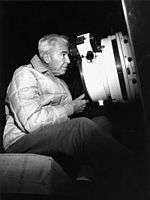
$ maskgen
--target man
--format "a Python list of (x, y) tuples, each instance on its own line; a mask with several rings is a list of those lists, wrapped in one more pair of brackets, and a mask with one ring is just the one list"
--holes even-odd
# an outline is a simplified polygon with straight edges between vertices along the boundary
[(125, 147), (121, 145), (110, 137), (105, 136), (111, 130), (103, 125), (108, 123), (103, 121), (99, 123), (99, 125), (92, 120), (82, 117), (71, 119), (70, 118), (73, 113), (79, 113), (83, 111), (88, 101), (84, 98), (84, 94), (73, 100), (65, 82), (57, 77), (66, 73), (67, 67), (70, 62), (69, 57), (68, 40), (64, 35), (50, 34), (39, 40), (38, 48), (39, 52), (39, 57), (36, 55), (32, 58), (31, 63), (20, 67), (15, 71), (7, 90), (6, 105), (6, 125), (4, 130), (3, 141), (5, 151), (11, 153), (33, 153), (52, 156), (64, 169), (71, 177), (75, 178), (79, 168), (82, 163), (87, 163), (93, 167), (95, 174), (95, 179), (100, 180), (107, 171), (114, 169), (127, 159), (130, 154)]

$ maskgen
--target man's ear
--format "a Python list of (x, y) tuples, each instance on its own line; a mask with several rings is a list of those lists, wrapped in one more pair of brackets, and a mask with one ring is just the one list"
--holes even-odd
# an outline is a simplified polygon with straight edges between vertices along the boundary
[(50, 55), (46, 54), (45, 55), (44, 53), (43, 58), (45, 62), (46, 64), (47, 62), (47, 64), (51, 62), (51, 58)]

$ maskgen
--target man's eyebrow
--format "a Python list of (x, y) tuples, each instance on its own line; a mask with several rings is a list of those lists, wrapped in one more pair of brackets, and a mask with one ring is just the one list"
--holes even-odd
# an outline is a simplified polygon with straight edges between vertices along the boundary
[(69, 52), (70, 51), (63, 50), (62, 53), (64, 53), (68, 54)]

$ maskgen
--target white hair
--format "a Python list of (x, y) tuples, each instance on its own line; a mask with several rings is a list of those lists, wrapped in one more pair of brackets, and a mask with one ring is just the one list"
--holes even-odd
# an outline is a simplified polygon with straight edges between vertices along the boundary
[(43, 58), (43, 55), (49, 51), (51, 48), (52, 50), (52, 47), (56, 46), (57, 43), (66, 43), (64, 44), (68, 45), (68, 39), (67, 37), (63, 35), (54, 34), (50, 34), (48, 35), (47, 35), (41, 38), (38, 43), (38, 49), (40, 57)]

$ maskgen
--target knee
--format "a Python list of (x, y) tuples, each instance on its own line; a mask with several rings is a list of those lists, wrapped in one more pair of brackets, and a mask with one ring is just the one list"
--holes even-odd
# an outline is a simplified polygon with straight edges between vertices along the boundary
[(98, 127), (95, 122), (85, 117), (81, 117), (79, 118), (78, 119), (80, 132), (82, 132), (82, 135), (86, 136), (90, 136), (94, 134), (97, 134), (99, 132)]
[(82, 149), (84, 145), (85, 144), (86, 144), (94, 137), (92, 136), (99, 135), (99, 131), (95, 123), (91, 120), (85, 117), (79, 117), (81, 118), (76, 118), (74, 122), (75, 122), (76, 131), (75, 134), (75, 141), (77, 142), (76, 144), (80, 146), (79, 149)]
[(92, 119), (97, 125), (99, 128), (99, 129), (103, 130), (103, 132), (107, 135), (112, 135), (112, 124), (107, 117), (103, 116), (98, 116), (100, 117), (96, 117)]
[(95, 127), (96, 128), (94, 121), (88, 118), (84, 117), (82, 117), (78, 118), (78, 119), (81, 126), (91, 127)]
[(107, 127), (112, 127), (112, 124), (107, 117), (103, 116), (98, 116), (100, 117), (96, 117), (92, 119), (96, 124), (102, 127), (109, 126)]

